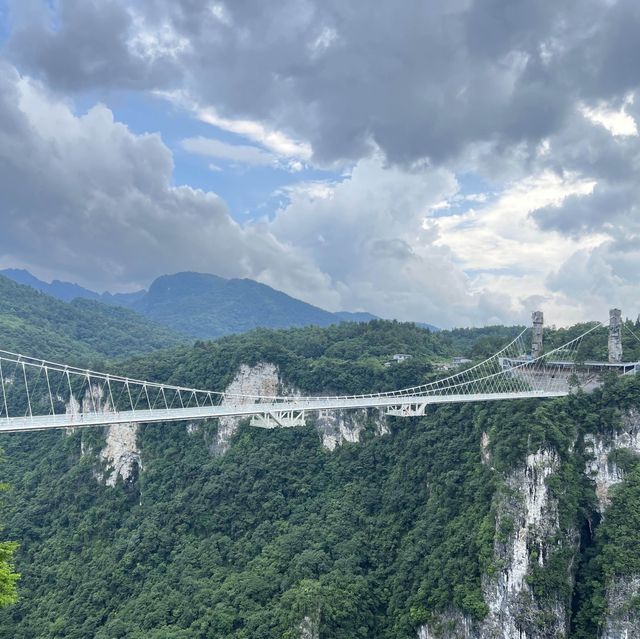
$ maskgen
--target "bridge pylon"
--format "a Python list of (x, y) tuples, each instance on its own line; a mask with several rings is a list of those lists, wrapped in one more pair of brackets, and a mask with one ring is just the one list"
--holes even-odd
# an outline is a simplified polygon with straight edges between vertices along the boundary
[(543, 354), (543, 349), (544, 316), (542, 311), (534, 311), (532, 314), (532, 334), (531, 355), (534, 360)]
[(615, 308), (610, 310), (609, 317), (608, 358), (609, 363), (621, 363), (623, 360), (623, 351), (621, 335), (622, 323), (622, 317), (620, 309)]

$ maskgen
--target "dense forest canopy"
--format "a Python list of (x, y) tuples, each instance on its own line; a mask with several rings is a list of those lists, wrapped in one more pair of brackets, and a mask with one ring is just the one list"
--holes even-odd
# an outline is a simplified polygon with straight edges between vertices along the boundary
[[(423, 418), (388, 419), (389, 435), (377, 436), (371, 420), (357, 444), (345, 444), (332, 452), (323, 448), (312, 420), (304, 428), (267, 431), (241, 426), (225, 456), (210, 453), (216, 423), (205, 423), (190, 433), (182, 424), (144, 425), (138, 436), (144, 467), (132, 480), (109, 488), (95, 478), (105, 470), (98, 453), (106, 442), (104, 429), (7, 435), (0, 440), (6, 451), (1, 477), (11, 484), (0, 515), (6, 525), (2, 538), (18, 542), (19, 601), (0, 612), (0, 638), (190, 638), (272, 639), (298, 636), (302, 618), (317, 617), (322, 638), (414, 638), (418, 626), (453, 606), (475, 620), (487, 614), (481, 578), (494, 572), (495, 499), (504, 488), (504, 477), (532, 452), (542, 449), (558, 450), (564, 465), (549, 487), (560, 506), (561, 536), (589, 526), (596, 532), (578, 559), (558, 550), (544, 569), (531, 574), (531, 588), (542, 596), (572, 598), (573, 637), (595, 637), (604, 616), (603, 593), (609, 580), (636, 572), (640, 529), (634, 522), (640, 501), (637, 458), (631, 453), (621, 460), (628, 472), (602, 524), (596, 526), (594, 485), (584, 474), (586, 433), (612, 433), (619, 427), (621, 411), (640, 407), (640, 379), (609, 379), (599, 391), (551, 401), (523, 401), (431, 408)], [(274, 362), (286, 383), (306, 392), (356, 393), (404, 387), (432, 379), (453, 356), (486, 357), (521, 332), (519, 326), (430, 332), (412, 324), (382, 321), (273, 331), (265, 329), (116, 360), (115, 355), (136, 352), (116, 328), (120, 323), (88, 303), (66, 306), (49, 306), (46, 297), (16, 298), (12, 309), (5, 298), (1, 322), (23, 322), (25, 329), (3, 330), (3, 345), (11, 350), (32, 347), (46, 357), (84, 356), (104, 368), (138, 377), (222, 390), (243, 363)], [(586, 342), (585, 353), (592, 358), (606, 350), (606, 331), (598, 331)], [(581, 326), (546, 333), (548, 349), (579, 333)], [(575, 593), (565, 578), (573, 561), (580, 563)], [(490, 442), (491, 464), (483, 463), (480, 444), (484, 433)], [(394, 353), (412, 354), (408, 361), (386, 366)], [(633, 357), (637, 346), (626, 331), (625, 348)], [(2, 545), (0, 559), (9, 559), (13, 546)], [(137, 341), (141, 351), (160, 343), (152, 341)], [(0, 604), (12, 597), (0, 588)]]
[[(111, 488), (98, 484), (93, 475), (100, 462), (86, 451), (101, 447), (102, 431), (18, 435), (3, 438), (8, 454), (3, 473), (12, 477), (12, 494), (2, 513), (8, 538), (19, 539), (20, 601), (0, 614), (0, 637), (228, 637), (253, 639), (291, 636), (301, 618), (320, 608), (321, 637), (413, 637), (418, 624), (452, 605), (478, 619), (488, 612), (481, 591), (481, 575), (493, 570), (491, 554), (494, 532), (493, 495), (500, 489), (502, 473), (522, 462), (528, 452), (549, 446), (565, 456), (564, 476), (553, 485), (567, 529), (588, 516), (594, 500), (593, 487), (581, 479), (580, 460), (570, 453), (574, 441), (592, 428), (616, 428), (616, 411), (621, 405), (640, 407), (640, 379), (614, 380), (597, 393), (548, 402), (533, 401), (437, 408), (421, 419), (391, 420), (391, 434), (383, 437), (365, 436), (361, 444), (345, 445), (332, 453), (322, 448), (314, 427), (270, 431), (241, 427), (227, 455), (212, 456), (208, 449), (213, 423), (190, 435), (182, 425), (148, 425), (140, 433), (145, 468), (136, 481)], [(640, 534), (624, 514), (630, 507), (625, 500), (601, 529), (596, 542), (603, 558), (635, 551)], [(607, 575), (597, 563), (584, 567), (594, 575), (584, 596), (578, 630), (597, 622), (599, 592)], [(566, 588), (567, 557), (558, 557), (554, 573), (536, 575), (540, 591)], [(493, 467), (481, 463), (479, 442), (482, 431), (492, 439)], [(606, 570), (625, 573), (633, 567), (619, 559)], [(621, 539), (612, 527), (622, 525), (626, 533)]]

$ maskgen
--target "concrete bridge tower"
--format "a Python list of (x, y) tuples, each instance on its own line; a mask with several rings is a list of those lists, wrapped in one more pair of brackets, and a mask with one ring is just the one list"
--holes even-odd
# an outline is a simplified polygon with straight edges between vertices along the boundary
[(608, 346), (608, 359), (609, 363), (621, 363), (623, 354), (621, 336), (622, 322), (620, 309), (611, 309), (610, 312), (609, 331)]
[(532, 341), (531, 354), (534, 359), (542, 355), (543, 349), (543, 328), (544, 320), (542, 311), (534, 311), (532, 315), (533, 328), (532, 333)]

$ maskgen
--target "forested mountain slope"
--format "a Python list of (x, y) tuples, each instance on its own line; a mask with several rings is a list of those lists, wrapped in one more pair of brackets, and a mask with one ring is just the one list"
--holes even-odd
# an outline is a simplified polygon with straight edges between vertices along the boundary
[(26, 285), (48, 295), (63, 301), (70, 302), (77, 298), (82, 298), (116, 305), (127, 306), (147, 292), (142, 290), (132, 293), (118, 293), (113, 295), (107, 292), (100, 294), (71, 282), (55, 280), (49, 283), (37, 278), (25, 269), (0, 269), (0, 274), (20, 284)]
[[(357, 441), (327, 451), (312, 420), (303, 428), (267, 431), (240, 425), (226, 454), (213, 454), (217, 423), (148, 425), (136, 431), (140, 464), (127, 480), (105, 485), (106, 458), (101, 454), (110, 435), (106, 429), (9, 435), (0, 439), (7, 456), (0, 470), (13, 486), (0, 516), (6, 525), (3, 537), (19, 540), (20, 602), (0, 612), (0, 638), (86, 638), (183, 639), (219, 637), (245, 639), (459, 637), (488, 638), (491, 624), (516, 624), (528, 639), (558, 636), (599, 637), (616, 619), (613, 584), (624, 583), (628, 591), (622, 616), (636, 615), (632, 584), (640, 579), (639, 472), (635, 441), (640, 441), (640, 379), (609, 380), (602, 390), (558, 400), (474, 404), (434, 408), (424, 418), (392, 419), (370, 412)], [(367, 324), (255, 332), (142, 356), (114, 365), (120, 372), (217, 389), (228, 387), (240, 367), (273, 362), (287, 386), (306, 392), (357, 392), (398, 387), (432, 378), (436, 364), (454, 354), (479, 354), (519, 330), (501, 328), (432, 334), (413, 325), (376, 321)], [(598, 477), (588, 467), (594, 460), (614, 465), (617, 487), (611, 486), (602, 524)], [(521, 579), (517, 597), (499, 599), (499, 586), (505, 575)], [(414, 354), (407, 363), (384, 366), (394, 351)], [(381, 418), (388, 434), (379, 435)]]
[(20, 284), (0, 275), (0, 348), (40, 357), (57, 358), (67, 363), (83, 362), (87, 366), (96, 356), (119, 357), (184, 343), (186, 339), (166, 327), (159, 325), (128, 309), (105, 305), (95, 301), (80, 299), (67, 303)]
[(326, 326), (344, 321), (367, 321), (375, 317), (369, 314), (332, 313), (294, 298), (263, 284), (247, 279), (227, 279), (207, 274), (186, 272), (162, 276), (156, 279), (142, 298), (134, 302), (131, 307), (146, 316), (185, 334), (202, 338), (213, 338), (223, 335), (244, 332), (258, 327), (281, 328), (312, 325)]
[(142, 290), (134, 293), (100, 294), (72, 283), (55, 280), (49, 283), (40, 280), (23, 269), (4, 269), (0, 274), (64, 301), (71, 301), (77, 298), (101, 302), (105, 304), (130, 308), (156, 322), (187, 336), (209, 339), (224, 335), (244, 332), (258, 327), (275, 328), (316, 325), (325, 326), (342, 322), (366, 322), (376, 317), (368, 313), (331, 312), (301, 301), (273, 288), (249, 279), (227, 279), (213, 275), (189, 272), (161, 276), (152, 283), (148, 291)]

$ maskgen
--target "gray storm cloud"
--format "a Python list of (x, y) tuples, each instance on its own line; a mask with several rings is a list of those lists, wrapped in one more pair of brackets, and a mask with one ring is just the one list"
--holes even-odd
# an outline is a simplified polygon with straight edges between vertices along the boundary
[(211, 270), (224, 276), (277, 277), (280, 272), (292, 289), (322, 288), (325, 280), (318, 270), (301, 256), (281, 245), (266, 228), (255, 226), (243, 228), (230, 218), (225, 204), (216, 195), (184, 186), (172, 186), (173, 157), (158, 135), (133, 135), (124, 124), (115, 122), (111, 111), (100, 104), (78, 118), (67, 106), (21, 76), (10, 65), (0, 66), (0, 188), (4, 196), (1, 215), (0, 254), (5, 266), (20, 264), (42, 273), (67, 274), (97, 288), (147, 283), (160, 273), (184, 270)]
[(223, 116), (250, 118), (270, 123), (312, 143), (317, 160), (355, 159), (369, 155), (372, 143), (381, 148), (389, 160), (404, 163), (427, 157), (439, 161), (450, 158), (475, 141), (501, 145), (536, 142), (560, 130), (578, 100), (616, 100), (638, 85), (640, 11), (635, 1), (565, 0), (542, 1), (514, 0), (423, 2), (418, 0), (344, 3), (334, 0), (269, 3), (252, 0), (224, 4), (191, 0), (143, 0), (132, 4), (121, 0), (61, 0), (55, 21), (45, 16), (51, 11), (44, 2), (17, 21), (8, 46), (9, 55), (62, 90), (102, 87), (184, 89), (201, 103), (214, 105)]
[(110, 110), (99, 104), (80, 117), (44, 89), (4, 63), (0, 77), (0, 187), (4, 193), (0, 242), (0, 266), (23, 266), (43, 275), (66, 276), (97, 289), (130, 287), (145, 284), (160, 273), (187, 270), (211, 271), (226, 277), (251, 277), (328, 308), (367, 309), (380, 315), (411, 319), (427, 317), (444, 325), (453, 312), (465, 324), (499, 316), (499, 302), (488, 303), (470, 289), (470, 283), (446, 248), (434, 246), (435, 234), (421, 226), (429, 207), (458, 189), (454, 175), (443, 169), (413, 174), (384, 166), (380, 157), (360, 162), (349, 177), (318, 196), (304, 185), (290, 193), (289, 203), (271, 221), (260, 220), (241, 226), (231, 218), (223, 201), (214, 194), (172, 184), (172, 155), (158, 134), (136, 135), (115, 120)]
[[(12, 29), (0, 56), (5, 60), (0, 70), (0, 182), (4, 198), (1, 261), (77, 278), (79, 272), (90, 274), (93, 286), (144, 283), (160, 272), (192, 268), (232, 276), (250, 276), (329, 307), (360, 307), (388, 316), (424, 318), (445, 324), (502, 320), (521, 312), (526, 299), (574, 305), (569, 284), (573, 282), (586, 312), (633, 293), (637, 259), (640, 144), (637, 134), (614, 135), (592, 114), (621, 112), (638, 121), (640, 106), (634, 99), (640, 80), (640, 5), (634, 0), (454, 0), (445, 3), (288, 0), (276, 4), (250, 0), (226, 3), (194, 0), (59, 0), (54, 10), (47, 1), (12, 2)], [(216, 195), (172, 183), (173, 157), (159, 135), (134, 135), (101, 104), (77, 118), (64, 103), (65, 97), (123, 89), (172, 96), (216, 113), (215, 122), (247, 121), (300, 142), (305, 162), (323, 166), (354, 167), (349, 177), (332, 190), (332, 200), (294, 191), (274, 219), (239, 225)], [(482, 221), (480, 199), (472, 216), (458, 221), (467, 236), (455, 252), (430, 231), (431, 208), (457, 195), (456, 174), (478, 174), (509, 195), (510, 184), (523, 185), (528, 177), (552, 174), (568, 183), (593, 182), (593, 189), (572, 191), (564, 199), (551, 197), (528, 215), (542, 234), (582, 240), (575, 255), (560, 253), (550, 262), (544, 290), (523, 286), (520, 297), (482, 289), (489, 277), (461, 267), (476, 240), (489, 247), (500, 220)], [(272, 162), (264, 150), (193, 138), (182, 142), (216, 158), (242, 152), (256, 164)], [(261, 141), (270, 153), (279, 147)]]

